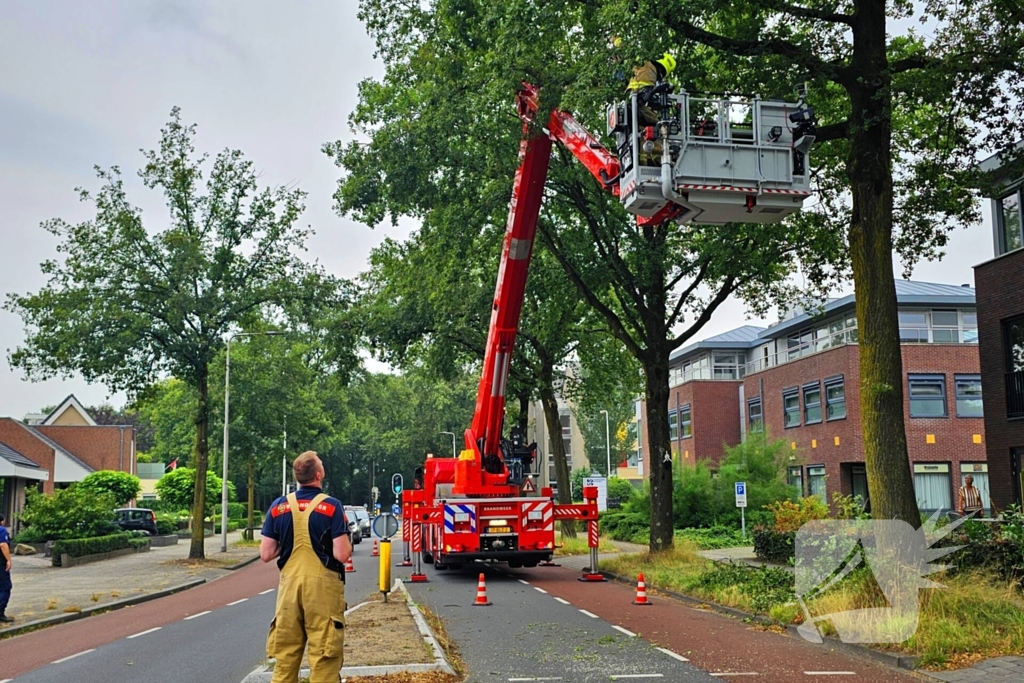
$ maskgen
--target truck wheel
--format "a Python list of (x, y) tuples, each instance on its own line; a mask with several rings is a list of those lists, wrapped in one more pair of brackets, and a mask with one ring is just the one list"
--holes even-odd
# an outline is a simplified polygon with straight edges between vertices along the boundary
[(515, 569), (522, 568), (523, 564), (520, 562), (508, 562), (508, 567), (511, 569)]
[(422, 551), (422, 561), (426, 564), (434, 564), (434, 558), (432, 554), (426, 551)]

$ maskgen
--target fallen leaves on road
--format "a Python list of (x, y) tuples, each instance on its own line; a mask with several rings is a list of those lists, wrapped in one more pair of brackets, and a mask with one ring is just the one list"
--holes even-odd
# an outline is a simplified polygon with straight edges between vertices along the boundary
[(365, 677), (351, 677), (341, 679), (342, 683), (459, 683), (462, 679), (461, 677), (439, 672), (426, 672), (424, 673), (401, 673), (383, 676)]

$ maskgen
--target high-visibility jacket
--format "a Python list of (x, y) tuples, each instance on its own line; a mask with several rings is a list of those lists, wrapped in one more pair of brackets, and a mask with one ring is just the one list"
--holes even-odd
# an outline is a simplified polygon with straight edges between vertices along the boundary
[(649, 60), (642, 65), (633, 68), (633, 77), (628, 84), (627, 89), (635, 92), (645, 87), (649, 87), (655, 85), (658, 80), (658, 72), (657, 68), (653, 62)]

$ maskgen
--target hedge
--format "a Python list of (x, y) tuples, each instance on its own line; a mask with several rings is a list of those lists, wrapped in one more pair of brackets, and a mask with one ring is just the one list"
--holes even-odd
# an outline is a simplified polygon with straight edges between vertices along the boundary
[(759, 526), (754, 528), (753, 533), (754, 553), (760, 559), (768, 562), (787, 563), (793, 560), (794, 556), (795, 531), (786, 531), (782, 532)]
[(78, 557), (115, 551), (135, 547), (132, 541), (142, 541), (143, 545), (148, 543), (148, 539), (134, 539), (128, 534), (121, 533), (89, 538), (60, 540), (55, 542), (52, 551), (52, 566), (61, 566), (60, 558), (63, 553), (73, 557)]

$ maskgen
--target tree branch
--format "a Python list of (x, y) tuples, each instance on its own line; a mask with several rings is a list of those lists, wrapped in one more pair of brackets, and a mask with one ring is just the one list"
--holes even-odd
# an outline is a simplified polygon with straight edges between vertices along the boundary
[(815, 136), (815, 142), (818, 143), (840, 139), (845, 139), (849, 137), (849, 123), (847, 119), (843, 121), (818, 127)]
[(853, 18), (851, 15), (819, 9), (808, 8), (790, 4), (776, 0), (762, 0), (762, 5), (769, 9), (775, 10), (798, 18), (819, 20), (831, 23), (841, 23), (852, 26)]
[(735, 274), (728, 277), (716, 296), (712, 299), (698, 318), (686, 330), (676, 337), (670, 343), (670, 349), (674, 350), (680, 346), (696, 334), (710, 319), (715, 310), (729, 297), (738, 285)]

